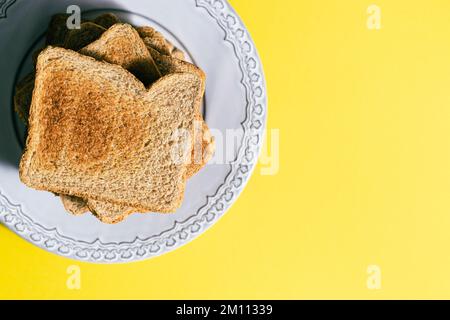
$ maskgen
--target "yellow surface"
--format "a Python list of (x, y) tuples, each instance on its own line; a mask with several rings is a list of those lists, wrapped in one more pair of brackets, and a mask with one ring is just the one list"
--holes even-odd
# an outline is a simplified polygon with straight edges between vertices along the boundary
[[(374, 2), (359, 0), (334, 1), (300, 0), (232, 0), (232, 4), (247, 25), (258, 47), (266, 72), (270, 102), (268, 129), (280, 128), (280, 172), (274, 176), (261, 176), (260, 165), (239, 200), (221, 221), (200, 238), (176, 251), (155, 259), (134, 264), (104, 266), (79, 263), (47, 253), (27, 243), (0, 226), (0, 298), (7, 298), (382, 298), (450, 298), (450, 2), (446, 0), (413, 1), (399, 0), (376, 0), (381, 10), (381, 30), (367, 29), (367, 8)], [(80, 266), (82, 275), (81, 290), (67, 290), (67, 268), (74, 264)], [(370, 291), (367, 285), (369, 264), (381, 269), (381, 289)]]

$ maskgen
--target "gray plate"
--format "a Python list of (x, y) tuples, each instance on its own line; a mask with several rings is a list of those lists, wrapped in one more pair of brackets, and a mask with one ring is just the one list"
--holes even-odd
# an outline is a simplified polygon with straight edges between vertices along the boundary
[[(251, 174), (257, 159), (264, 135), (267, 107), (265, 81), (260, 61), (253, 42), (241, 20), (225, 0), (137, 0), (117, 1), (99, 0), (95, 1), (51, 0), (28, 1), (24, 0), (0, 0), (0, 68), (1, 72), (0, 93), (0, 208), (0, 222), (28, 241), (51, 252), (78, 260), (100, 263), (129, 262), (153, 257), (175, 249), (197, 237), (217, 221), (239, 196)], [(187, 53), (190, 59), (207, 73), (207, 85), (204, 109), (206, 120), (218, 140), (217, 153), (214, 161), (188, 182), (183, 206), (174, 215), (136, 214), (119, 224), (113, 226), (102, 224), (90, 215), (75, 217), (66, 213), (59, 199), (50, 193), (30, 189), (21, 183), (18, 176), (18, 170), (25, 130), (13, 111), (12, 102), (15, 83), (32, 70), (31, 53), (43, 44), (43, 36), (53, 13), (66, 12), (67, 5), (77, 4), (81, 7), (84, 17), (95, 16), (103, 12), (114, 12), (125, 21), (135, 25), (153, 25), (176, 45)], [(236, 141), (235, 146), (230, 149), (231, 141)]]

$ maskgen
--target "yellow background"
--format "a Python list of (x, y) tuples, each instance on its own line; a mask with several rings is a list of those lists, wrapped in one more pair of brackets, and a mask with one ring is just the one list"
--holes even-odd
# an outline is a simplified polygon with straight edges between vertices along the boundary
[[(274, 176), (261, 176), (259, 166), (241, 197), (223, 219), (200, 238), (176, 251), (152, 260), (125, 265), (94, 265), (76, 262), (50, 254), (29, 244), (0, 226), (0, 298), (284, 298), (450, 298), (450, 2), (446, 0), (411, 1), (401, 0), (320, 0), (234, 0), (230, 1), (250, 30), (262, 58), (266, 74), (270, 101), (268, 127), (280, 129), (280, 172)], [(66, 288), (67, 267), (73, 264), (80, 265), (82, 274), (82, 290), (71, 291)], [(382, 30), (367, 29), (367, 9), (373, 2), (382, 9)], [(382, 289), (370, 290), (366, 286), (368, 265), (378, 265), (382, 272)]]

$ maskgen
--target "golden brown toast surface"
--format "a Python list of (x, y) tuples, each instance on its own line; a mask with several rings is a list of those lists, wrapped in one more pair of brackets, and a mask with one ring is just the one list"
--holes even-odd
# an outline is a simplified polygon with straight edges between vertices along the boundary
[[(59, 48), (48, 48), (39, 56), (37, 70), (36, 82), (31, 110), (29, 135), (25, 153), (21, 161), (20, 175), (23, 182), (34, 188), (91, 199), (111, 202), (156, 212), (171, 212), (180, 206), (184, 191), (186, 166), (182, 161), (191, 151), (192, 144), (186, 135), (175, 134), (181, 130), (192, 133), (196, 99), (203, 89), (203, 79), (189, 73), (172, 74), (160, 79), (148, 90), (128, 72), (117, 66), (96, 61), (72, 51)], [(178, 157), (174, 157), (172, 145), (180, 147)]]

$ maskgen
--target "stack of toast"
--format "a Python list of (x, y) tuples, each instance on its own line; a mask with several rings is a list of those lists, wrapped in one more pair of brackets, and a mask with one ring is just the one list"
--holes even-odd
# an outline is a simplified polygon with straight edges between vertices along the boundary
[(114, 14), (104, 14), (91, 21), (83, 21), (80, 29), (69, 30), (66, 25), (67, 15), (61, 14), (53, 17), (49, 27), (45, 47), (34, 55), (35, 71), (16, 84), (15, 109), (28, 128), (28, 134), (25, 151), (20, 164), (20, 178), (29, 187), (52, 192), (59, 195), (67, 211), (77, 216), (89, 212), (105, 223), (118, 223), (133, 213), (174, 213), (182, 203), (186, 181), (204, 167), (214, 153), (214, 140), (202, 116), (201, 105), (205, 89), (205, 74), (201, 69), (185, 60), (183, 52), (176, 48), (152, 27), (136, 27), (123, 23)]

